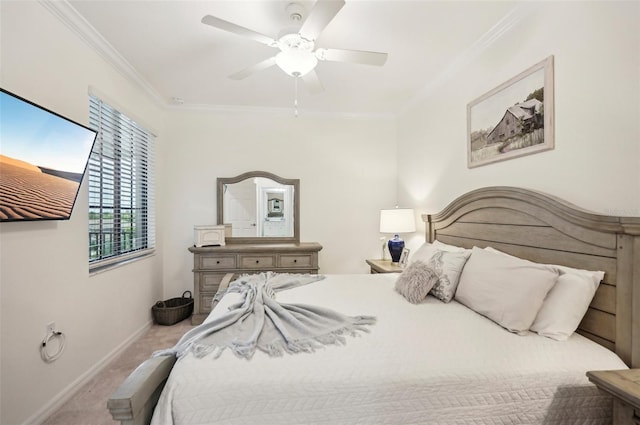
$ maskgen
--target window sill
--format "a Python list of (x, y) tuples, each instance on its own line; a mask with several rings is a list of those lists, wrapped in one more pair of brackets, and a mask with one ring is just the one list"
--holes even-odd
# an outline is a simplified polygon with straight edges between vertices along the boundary
[(110, 259), (108, 259), (89, 264), (89, 276), (95, 275), (110, 270), (141, 260), (151, 257), (155, 255), (155, 249), (148, 249)]

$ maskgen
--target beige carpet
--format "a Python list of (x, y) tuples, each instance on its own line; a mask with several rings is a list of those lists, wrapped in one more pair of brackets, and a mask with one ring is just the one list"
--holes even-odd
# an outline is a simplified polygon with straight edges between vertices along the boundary
[(45, 425), (111, 425), (120, 423), (113, 420), (106, 406), (108, 398), (133, 370), (156, 350), (173, 346), (183, 334), (192, 327), (190, 318), (171, 326), (153, 325), (150, 329), (96, 376), (79, 390), (74, 396), (42, 424)]

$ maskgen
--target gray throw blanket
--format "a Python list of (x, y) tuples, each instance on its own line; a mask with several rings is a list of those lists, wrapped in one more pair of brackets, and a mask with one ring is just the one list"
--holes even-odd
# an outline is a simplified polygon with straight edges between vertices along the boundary
[(376, 318), (369, 316), (346, 316), (326, 308), (308, 305), (279, 303), (275, 298), (276, 292), (304, 285), (321, 280), (325, 276), (318, 275), (282, 274), (269, 272), (253, 275), (244, 275), (230, 284), (226, 292), (236, 292), (242, 294), (242, 300), (232, 306), (222, 315), (187, 332), (173, 348), (156, 352), (153, 356), (166, 355), (175, 355), (179, 357), (191, 351), (197, 358), (213, 353), (217, 359), (226, 348), (231, 349), (236, 356), (247, 359), (251, 359), (257, 348), (271, 356), (281, 356), (285, 352), (292, 354), (302, 352), (313, 352), (317, 348), (329, 344), (345, 344), (345, 335), (357, 336), (359, 332), (369, 332), (364, 326), (375, 324)]

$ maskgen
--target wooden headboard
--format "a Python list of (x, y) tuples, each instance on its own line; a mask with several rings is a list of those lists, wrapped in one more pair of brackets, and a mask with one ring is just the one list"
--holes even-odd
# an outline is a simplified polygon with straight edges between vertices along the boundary
[(513, 187), (489, 187), (472, 191), (454, 200), (440, 213), (421, 216), (426, 224), (427, 241), (438, 239), (442, 242), (469, 248), (490, 246), (519, 257), (542, 263), (558, 264), (583, 269), (605, 271), (605, 277), (578, 329), (579, 333), (614, 351), (631, 367), (640, 367), (640, 218), (607, 216), (590, 213), (566, 202), (542, 193)]

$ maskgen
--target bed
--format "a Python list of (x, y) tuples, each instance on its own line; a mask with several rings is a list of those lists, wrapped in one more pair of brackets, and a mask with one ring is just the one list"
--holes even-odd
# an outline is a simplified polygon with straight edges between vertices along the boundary
[[(631, 312), (640, 310), (640, 262), (634, 261), (640, 254), (640, 218), (595, 215), (544, 194), (518, 188), (496, 187), (475, 190), (458, 198), (438, 214), (425, 215), (426, 239), (467, 249), (492, 248), (533, 262), (606, 272), (578, 328), (566, 341), (557, 341), (531, 332), (513, 333), (454, 299), (446, 304), (430, 296), (415, 305), (408, 302), (395, 290), (397, 275), (329, 275), (325, 280), (277, 294), (285, 302), (309, 302), (328, 307), (349, 315), (366, 314), (379, 318), (369, 334), (347, 340), (346, 346), (328, 347), (314, 352), (271, 358), (258, 353), (248, 362), (225, 352), (219, 359), (163, 356), (149, 359), (133, 372), (107, 403), (114, 418), (125, 424), (149, 424), (155, 410), (154, 425), (216, 424), (430, 424), (611, 423), (611, 400), (589, 383), (584, 373), (596, 369), (617, 369), (640, 366), (640, 325)], [(210, 319), (221, 313), (233, 300), (233, 293), (221, 299)]]

